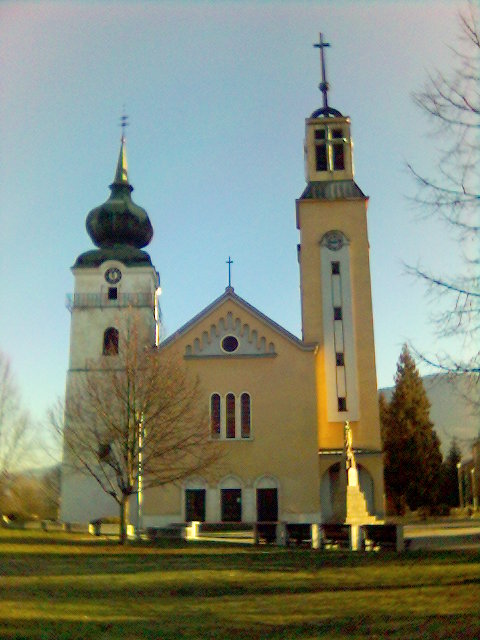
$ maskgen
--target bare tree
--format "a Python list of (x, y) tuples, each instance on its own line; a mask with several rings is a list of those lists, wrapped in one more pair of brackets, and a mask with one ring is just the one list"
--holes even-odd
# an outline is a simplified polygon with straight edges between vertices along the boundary
[(25, 466), (27, 449), (31, 441), (31, 433), (29, 416), (22, 408), (19, 393), (12, 374), (8, 358), (0, 351), (0, 496), (9, 489), (9, 484), (13, 473), (21, 466)]
[(209, 423), (206, 406), (201, 396), (199, 381), (190, 377), (183, 362), (156, 348), (146, 347), (137, 329), (138, 323), (130, 316), (118, 338), (118, 350), (92, 363), (85, 372), (77, 373), (71, 382), (64, 414), (64, 428), (59, 410), (51, 412), (51, 420), (56, 427), (62, 429), (64, 441), (64, 460), (95, 479), (103, 491), (112, 496), (119, 506), (121, 544), (127, 541), (128, 507), (130, 497), (142, 491), (181, 480), (207, 468), (219, 458), (219, 447), (209, 439)]
[(9, 488), (4, 493), (0, 500), (0, 511), (9, 518), (20, 520), (56, 520), (58, 516), (60, 476), (60, 466), (43, 469), (32, 469), (12, 474)]
[(452, 48), (454, 67), (449, 75), (439, 71), (429, 76), (423, 90), (413, 95), (414, 102), (430, 119), (434, 127), (432, 139), (438, 145), (438, 163), (432, 175), (424, 175), (409, 165), (418, 187), (415, 201), (423, 213), (434, 215), (446, 224), (450, 235), (458, 240), (465, 268), (462, 274), (434, 274), (422, 267), (408, 267), (409, 272), (427, 282), (429, 294), (437, 297), (440, 310), (434, 318), (439, 337), (458, 337), (460, 346), (452, 353), (431, 355), (419, 354), (424, 361), (445, 372), (470, 374), (473, 382), (478, 382), (480, 371), (480, 353), (478, 348), (480, 329), (480, 260), (479, 255), (480, 207), (480, 37), (478, 9), (470, 2), (467, 9), (459, 15), (461, 34), (457, 48)]

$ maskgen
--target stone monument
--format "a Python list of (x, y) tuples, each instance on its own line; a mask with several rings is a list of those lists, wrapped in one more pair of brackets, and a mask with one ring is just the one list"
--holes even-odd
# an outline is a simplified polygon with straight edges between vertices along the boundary
[(333, 519), (337, 523), (356, 525), (380, 523), (376, 517), (369, 514), (364, 494), (360, 488), (358, 470), (355, 458), (353, 446), (353, 436), (349, 421), (346, 421), (344, 428), (344, 446), (342, 460), (340, 466), (339, 485), (333, 507)]

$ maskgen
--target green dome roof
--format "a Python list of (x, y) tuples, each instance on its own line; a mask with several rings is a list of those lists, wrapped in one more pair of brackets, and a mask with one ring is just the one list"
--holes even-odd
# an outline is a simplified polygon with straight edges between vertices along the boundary
[(140, 249), (123, 244), (107, 248), (102, 248), (88, 251), (80, 255), (73, 266), (75, 268), (97, 267), (107, 260), (117, 260), (128, 266), (152, 266), (151, 259), (148, 253)]
[(128, 175), (125, 144), (125, 139), (122, 135), (121, 147), (114, 180), (110, 186), (111, 194), (108, 200), (103, 204), (91, 210), (87, 217), (86, 228), (93, 242), (97, 247), (117, 249), (123, 246), (134, 247), (138, 249), (148, 245), (153, 235), (153, 228), (146, 211), (132, 201), (131, 196), (133, 188), (128, 181)]

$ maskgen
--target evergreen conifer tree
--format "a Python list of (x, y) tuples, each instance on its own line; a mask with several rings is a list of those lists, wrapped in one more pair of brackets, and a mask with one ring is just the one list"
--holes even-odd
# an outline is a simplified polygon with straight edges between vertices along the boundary
[(455, 438), (453, 438), (450, 447), (449, 452), (443, 465), (442, 496), (442, 501), (447, 505), (451, 507), (458, 507), (460, 503), (459, 498), (458, 471), (457, 465), (461, 459), (461, 453), (457, 442)]
[(387, 495), (396, 513), (401, 515), (407, 505), (412, 511), (421, 507), (433, 510), (438, 505), (441, 489), (442, 456), (440, 450), (440, 443), (429, 417), (430, 404), (417, 368), (407, 346), (404, 344), (397, 366), (394, 391), (390, 403), (380, 400), (380, 408), (382, 423), (382, 432), (385, 455), (385, 482)]

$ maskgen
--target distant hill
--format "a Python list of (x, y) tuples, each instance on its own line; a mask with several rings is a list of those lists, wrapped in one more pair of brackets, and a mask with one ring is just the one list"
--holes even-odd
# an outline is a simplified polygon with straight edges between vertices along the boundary
[[(479, 395), (480, 391), (479, 384), (474, 385), (467, 374), (458, 376), (453, 379), (447, 374), (434, 374), (422, 378), (427, 395), (431, 404), (430, 417), (435, 426), (437, 434), (441, 441), (443, 455), (447, 454), (450, 446), (451, 438), (456, 437), (464, 459), (472, 456), (472, 443), (480, 435)], [(390, 400), (394, 387), (378, 389), (385, 394), (386, 398)]]

